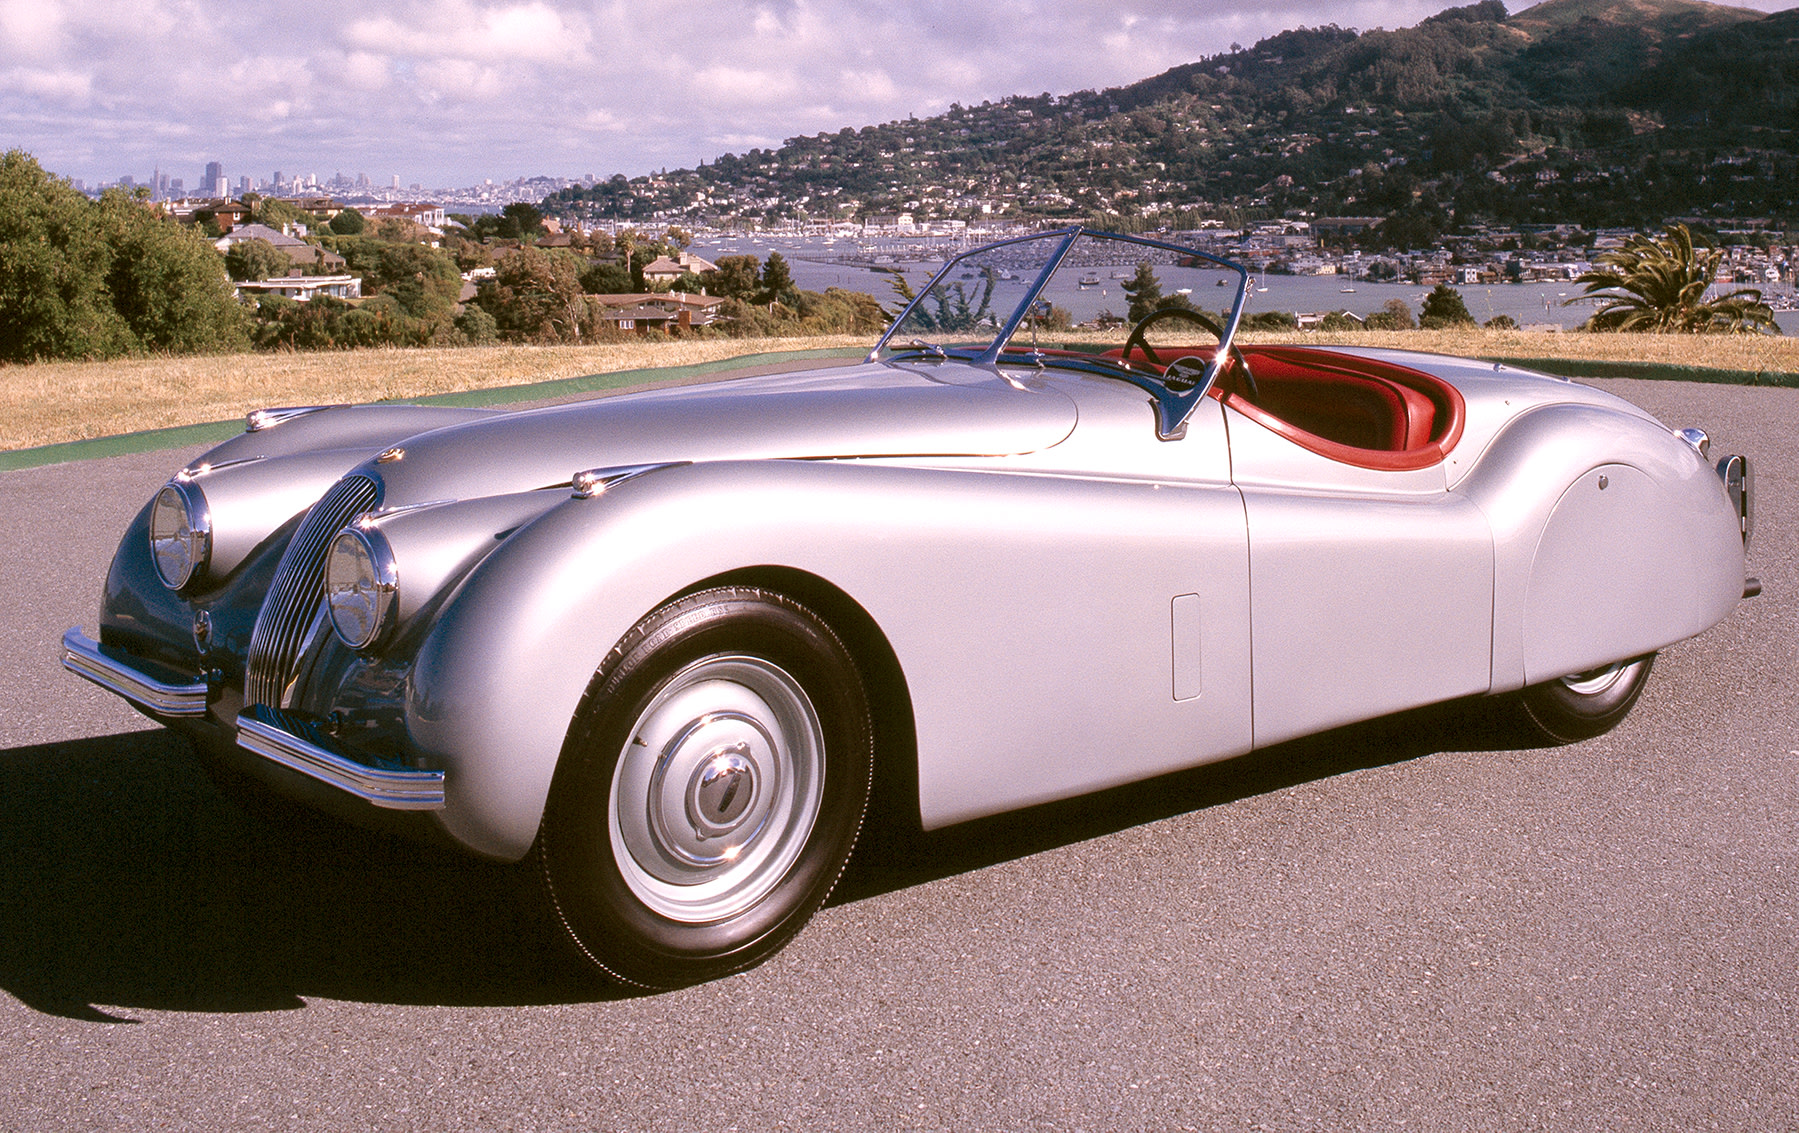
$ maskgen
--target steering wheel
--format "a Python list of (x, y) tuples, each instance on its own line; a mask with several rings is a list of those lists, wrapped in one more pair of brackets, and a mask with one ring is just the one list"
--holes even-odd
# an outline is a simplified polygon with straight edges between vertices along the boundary
[[(1133, 327), (1121, 352), (1121, 360), (1128, 365), (1133, 348), (1140, 348), (1147, 362), (1153, 365), (1162, 365), (1161, 359), (1147, 341), (1147, 331), (1158, 322), (1177, 317), (1197, 322), (1221, 342), (1225, 336), (1222, 328), (1208, 316), (1199, 311), (1184, 307), (1166, 307), (1153, 310)], [(1240, 349), (1233, 343), (1230, 349), (1230, 358), (1226, 368), (1232, 365), (1239, 367), (1246, 396), (1252, 401), (1258, 400), (1259, 392), (1246, 359)]]

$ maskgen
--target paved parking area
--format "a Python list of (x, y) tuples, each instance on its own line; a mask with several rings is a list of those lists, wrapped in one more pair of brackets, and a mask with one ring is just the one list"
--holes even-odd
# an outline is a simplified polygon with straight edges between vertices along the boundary
[(313, 821), (266, 824), (226, 802), (173, 737), (56, 666), (61, 630), (92, 619), (106, 562), (125, 521), (187, 453), (167, 452), (0, 473), (0, 578), (0, 1029), (0, 1129), (762, 1130), (767, 1129), (1799, 1129), (1799, 858), (1799, 562), (1799, 391), (1618, 381), (1608, 387), (1757, 461), (1761, 512), (1752, 568), (1767, 588), (1720, 627), (1664, 653), (1637, 711), (1614, 734), (1568, 748), (1520, 749), (1479, 713), (1428, 711), (1335, 733), (1180, 776), (905, 842), (877, 839), (855, 862), (839, 896), (789, 948), (757, 971), (661, 996), (614, 995), (576, 980), (511, 898), (525, 878)]

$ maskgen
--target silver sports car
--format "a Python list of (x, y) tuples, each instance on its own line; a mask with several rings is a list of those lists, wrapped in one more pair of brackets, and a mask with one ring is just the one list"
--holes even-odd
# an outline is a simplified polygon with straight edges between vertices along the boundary
[[(1547, 740), (1578, 740), (1612, 727), (1636, 701), (1657, 650), (1713, 626), (1758, 585), (1743, 572), (1754, 494), (1748, 464), (1601, 391), (1501, 365), (1388, 350), (1235, 345), (1249, 278), (1242, 267), (1186, 246), (1071, 228), (997, 243), (954, 258), (914, 297), (861, 365), (646, 392), (518, 413), (387, 404), (253, 412), (245, 431), (174, 475), (125, 532), (106, 584), (97, 639), (69, 629), (64, 664), (191, 737), (208, 759), (309, 804), (359, 821), (384, 820), (494, 860), (536, 859), (549, 908), (590, 962), (617, 979), (663, 987), (752, 966), (794, 935), (829, 894), (856, 842), (874, 784), (904, 784), (902, 804), (926, 830), (1134, 781), (1415, 706), (1473, 696), (1504, 696)], [(1100, 281), (1127, 281), (1146, 314), (1073, 318)], [(1151, 304), (1156, 281), (1195, 283)], [(1208, 313), (1188, 296), (1229, 302)]]

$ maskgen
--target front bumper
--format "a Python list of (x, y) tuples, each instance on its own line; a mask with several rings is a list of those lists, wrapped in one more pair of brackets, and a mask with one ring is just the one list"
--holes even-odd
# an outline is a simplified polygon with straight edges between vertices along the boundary
[[(439, 810), (445, 807), (444, 772), (371, 765), (336, 743), (328, 734), (304, 720), (261, 705), (252, 705), (235, 718), (236, 746), (313, 780), (335, 788), (376, 807), (393, 810)], [(179, 720), (207, 716), (210, 690), (204, 681), (193, 681), (140, 658), (129, 657), (86, 636), (77, 626), (63, 634), (64, 667), (124, 698), (154, 716)]]
[(64, 663), (65, 668), (121, 696), (154, 715), (174, 717), (199, 717), (207, 714), (209, 689), (205, 681), (194, 681), (138, 658), (129, 659), (85, 636), (79, 627), (72, 627), (63, 635)]

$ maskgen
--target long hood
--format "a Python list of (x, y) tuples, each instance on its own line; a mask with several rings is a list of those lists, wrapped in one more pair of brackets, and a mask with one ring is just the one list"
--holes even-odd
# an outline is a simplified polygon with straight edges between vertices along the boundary
[(918, 455), (983, 456), (1029, 453), (1057, 444), (1073, 431), (1077, 411), (1068, 396), (1042, 383), (1007, 380), (991, 370), (949, 362), (911, 366), (877, 364), (752, 378), (624, 395), (571, 405), (501, 415), (442, 428), (404, 440), (400, 459), (378, 465), (386, 504), (493, 495), (567, 483), (575, 472), (593, 468), (662, 462), (794, 458), (840, 458)]

